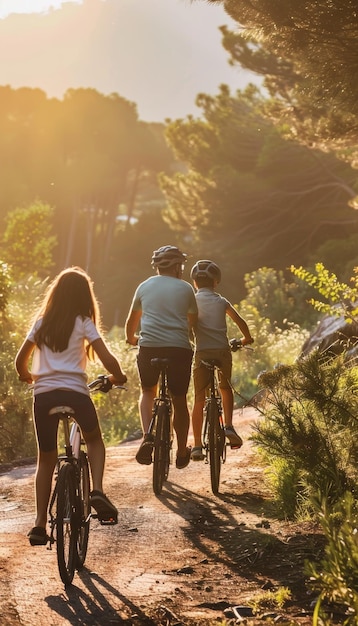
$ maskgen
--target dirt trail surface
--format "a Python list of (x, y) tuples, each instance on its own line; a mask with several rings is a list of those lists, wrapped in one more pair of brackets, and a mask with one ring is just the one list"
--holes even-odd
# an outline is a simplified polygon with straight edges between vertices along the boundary
[(16, 467), (0, 476), (0, 626), (63, 626), (70, 625), (107, 626), (119, 624), (150, 625), (209, 624), (211, 620), (226, 620), (230, 624), (238, 623), (234, 607), (247, 606), (247, 602), (265, 590), (275, 591), (281, 586), (290, 587), (293, 598), (282, 609), (266, 610), (265, 620), (249, 617), (245, 624), (281, 623), (305, 626), (312, 623), (312, 598), (308, 596), (303, 571), (304, 558), (315, 558), (323, 542), (318, 530), (309, 524), (292, 524), (276, 520), (270, 507), (269, 495), (262, 479), (263, 469), (256, 465), (249, 439), (250, 425), (256, 417), (254, 409), (236, 413), (234, 423), (246, 441), (239, 451), (228, 450), (228, 459), (223, 467), (220, 494), (214, 497), (210, 488), (209, 465), (192, 462), (184, 471), (171, 466), (169, 478), (160, 497), (154, 496), (151, 485), (152, 467), (138, 465), (134, 458), (139, 442), (130, 442), (108, 449), (105, 482), (106, 491), (119, 508), (119, 524), (113, 527), (101, 527), (96, 520), (92, 521), (87, 559), (84, 570), (75, 574), (73, 585), (65, 589), (59, 578), (55, 550), (29, 546), (26, 534), (33, 523), (34, 512), (33, 491), (34, 465)]

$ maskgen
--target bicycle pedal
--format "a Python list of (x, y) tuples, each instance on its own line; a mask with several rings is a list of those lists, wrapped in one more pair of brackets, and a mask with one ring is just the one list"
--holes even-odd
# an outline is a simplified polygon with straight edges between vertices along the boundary
[(99, 521), (101, 525), (109, 526), (110, 525), (114, 525), (118, 524), (118, 519), (112, 518), (98, 518)]
[(238, 445), (239, 444), (226, 444), (229, 445), (232, 450), (237, 450), (241, 448), (242, 446), (242, 444)]

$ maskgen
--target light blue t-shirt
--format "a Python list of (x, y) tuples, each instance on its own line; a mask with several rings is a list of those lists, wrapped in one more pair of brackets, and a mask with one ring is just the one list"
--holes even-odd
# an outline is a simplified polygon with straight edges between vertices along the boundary
[(157, 275), (151, 277), (139, 285), (134, 295), (132, 305), (133, 310), (142, 312), (139, 345), (145, 347), (178, 347), (191, 349), (187, 315), (197, 313), (197, 305), (194, 291), (191, 285), (185, 281), (171, 276)]
[(199, 288), (196, 294), (196, 299), (198, 307), (198, 323), (195, 329), (196, 350), (219, 349), (226, 349), (229, 347), (227, 333), (226, 312), (230, 304), (225, 298), (211, 289), (207, 288)]

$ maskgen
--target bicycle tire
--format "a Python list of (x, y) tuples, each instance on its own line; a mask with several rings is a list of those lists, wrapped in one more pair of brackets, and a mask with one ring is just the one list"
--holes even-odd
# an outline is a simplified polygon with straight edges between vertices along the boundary
[(156, 495), (161, 495), (163, 484), (167, 478), (169, 473), (170, 455), (170, 414), (168, 406), (164, 403), (159, 403), (157, 410), (156, 421), (156, 429), (154, 443), (153, 474), (153, 490)]
[(87, 455), (82, 449), (79, 456), (78, 465), (79, 482), (78, 487), (78, 509), (79, 525), (77, 538), (76, 561), (76, 569), (79, 570), (83, 568), (87, 553), (90, 527), (90, 479)]
[(220, 415), (218, 406), (215, 399), (209, 399), (207, 407), (208, 415), (208, 428), (209, 454), (210, 472), (212, 492), (216, 495), (219, 491), (220, 477), (223, 451), (225, 444), (225, 437), (220, 422)]
[(76, 483), (75, 468), (72, 464), (67, 462), (61, 468), (58, 476), (57, 491), (56, 533), (56, 543), (58, 567), (61, 579), (65, 585), (70, 585), (73, 579), (76, 566), (76, 549), (78, 529), (78, 523), (76, 495)]

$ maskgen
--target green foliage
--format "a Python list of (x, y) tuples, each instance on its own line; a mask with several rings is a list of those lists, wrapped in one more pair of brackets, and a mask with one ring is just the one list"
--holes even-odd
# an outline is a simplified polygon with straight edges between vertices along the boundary
[[(269, 394), (269, 402), (265, 412), (265, 417), (254, 426), (253, 441), (264, 451), (265, 459), (270, 462), (276, 459), (284, 459), (281, 470), (294, 478), (292, 489), (296, 496), (296, 509), (310, 506), (310, 497), (322, 493), (329, 503), (337, 501), (346, 491), (355, 492), (358, 479), (358, 423), (356, 417), (358, 409), (358, 370), (350, 363), (344, 363), (344, 354), (324, 363), (315, 351), (292, 365), (279, 365), (274, 370), (262, 373), (259, 378), (259, 384), (267, 389)], [(292, 516), (292, 499), (287, 505), (283, 507), (283, 513)], [(275, 483), (278, 487), (285, 485), (286, 477), (281, 479), (276, 476)], [(284, 493), (280, 492), (278, 499), (284, 503)], [(280, 471), (276, 464), (274, 472)]]
[(298, 280), (288, 282), (283, 271), (272, 268), (262, 267), (257, 270), (249, 274), (245, 274), (245, 285), (247, 294), (242, 304), (244, 306), (250, 305), (256, 308), (262, 318), (269, 318), (272, 329), (278, 328), (283, 329), (287, 328), (293, 324), (297, 324), (304, 328), (310, 328), (317, 321), (318, 317), (306, 303), (308, 296), (308, 287), (302, 286)]
[(32, 395), (27, 386), (18, 381), (14, 365), (15, 356), (29, 326), (32, 317), (37, 296), (43, 293), (43, 283), (30, 276), (26, 281), (15, 283), (9, 280), (9, 298), (0, 329), (0, 340), (1, 344), (0, 357), (0, 463), (33, 456), (36, 452), (36, 444), (33, 430), (31, 409), (32, 405)]
[(310, 256), (316, 248), (329, 239), (344, 239), (351, 233), (352, 215), (346, 203), (356, 192), (351, 188), (351, 169), (331, 156), (310, 151), (294, 142), (285, 141), (271, 122), (264, 116), (264, 99), (252, 86), (234, 96), (222, 85), (216, 98), (200, 94), (197, 101), (202, 110), (200, 119), (188, 118), (169, 123), (166, 132), (170, 146), (186, 167), (177, 172), (159, 176), (160, 184), (167, 201), (164, 216), (171, 228), (186, 237), (188, 251), (197, 257), (214, 259), (223, 269), (223, 290), (230, 300), (243, 296), (242, 276), (269, 265), (282, 271), (293, 263), (301, 263)]
[(315, 268), (315, 274), (301, 267), (298, 268), (291, 266), (292, 273), (312, 287), (322, 296), (325, 298), (325, 302), (320, 301), (313, 298), (309, 300), (310, 304), (319, 312), (331, 315), (342, 316), (348, 321), (355, 321), (358, 316), (358, 275), (351, 278), (352, 286), (338, 280), (337, 276), (332, 272), (326, 269), (322, 263), (316, 263)]
[(11, 284), (9, 268), (7, 264), (1, 261), (0, 262), (0, 317), (4, 316), (6, 312), (7, 307), (10, 293), (10, 288)]
[[(68, 89), (62, 101), (47, 97), (42, 90), (26, 88), (15, 89), (0, 86), (0, 159), (2, 166), (0, 173), (1, 194), (0, 203), (0, 221), (3, 232), (6, 214), (19, 207), (28, 207), (37, 202), (53, 207), (52, 223), (58, 244), (52, 259), (58, 269), (71, 265), (79, 265), (85, 268), (94, 279), (101, 278), (116, 247), (115, 233), (125, 227), (130, 238), (130, 219), (138, 219), (144, 210), (144, 201), (151, 197), (154, 187), (158, 201), (164, 203), (155, 178), (158, 171), (164, 171), (172, 166), (174, 158), (164, 138), (164, 124), (147, 124), (139, 120), (135, 105), (116, 94), (105, 96), (93, 89)], [(19, 248), (19, 272), (49, 271), (44, 246), (46, 232), (30, 241), (28, 233), (20, 231), (15, 238), (16, 227), (12, 227), (11, 237)], [(16, 271), (15, 249), (9, 239), (9, 253)], [(27, 269), (23, 262), (25, 254), (29, 256)], [(112, 277), (117, 270), (112, 264)], [(128, 218), (126, 223), (118, 217)]]
[(26, 386), (18, 381), (14, 366), (14, 360), (19, 344), (19, 335), (7, 311), (6, 319), (1, 326), (0, 337), (0, 450), (0, 463), (11, 461), (15, 459), (30, 457), (34, 456), (36, 452), (36, 445), (33, 430), (31, 415), (32, 398)]
[(3, 256), (12, 268), (12, 273), (17, 279), (32, 274), (47, 275), (53, 265), (53, 250), (56, 244), (56, 237), (52, 234), (53, 228), (53, 217), (54, 211), (52, 207), (37, 200), (27, 207), (15, 209), (9, 212), (6, 218), (7, 225), (3, 237)]
[[(237, 309), (247, 322), (255, 342), (252, 349), (243, 349), (233, 354), (233, 367), (232, 380), (234, 388), (238, 391), (237, 406), (243, 406), (258, 390), (257, 377), (262, 370), (271, 369), (279, 362), (290, 364), (294, 362), (300, 354), (304, 343), (309, 333), (293, 323), (287, 323), (286, 328), (282, 329), (271, 323), (269, 319), (261, 316), (258, 310), (244, 300)], [(228, 338), (238, 337), (238, 329), (232, 321), (228, 319)]]
[(354, 79), (357, 69), (356, 43), (357, 9), (355, 0), (315, 0), (309, 3), (300, 3), (293, 0), (265, 0), (259, 4), (244, 0), (229, 2), (221, 0), (229, 14), (240, 26), (234, 33), (223, 27), (224, 47), (231, 53), (231, 61), (265, 77), (264, 85), (273, 98), (267, 105), (267, 112), (288, 135), (311, 146), (319, 146), (323, 149), (332, 148), (354, 163), (357, 155), (356, 150), (358, 129), (357, 122), (357, 87)]
[[(114, 326), (110, 332), (106, 334), (106, 340), (111, 350), (117, 357), (120, 360), (123, 371), (127, 374), (128, 382), (126, 385), (127, 391), (124, 391), (112, 389), (108, 394), (97, 392), (93, 397), (99, 417), (104, 439), (106, 445), (115, 445), (130, 435), (141, 429), (138, 407), (139, 388), (139, 384), (136, 366), (136, 357), (137, 351), (129, 348), (125, 342), (123, 329)], [(94, 363), (88, 369), (88, 374), (91, 379), (95, 378), (98, 374), (103, 374), (103, 368), (100, 363)]]
[(275, 591), (265, 591), (258, 595), (248, 601), (248, 605), (252, 607), (254, 613), (256, 614), (261, 613), (268, 610), (273, 610), (282, 609), (287, 602), (291, 599), (291, 591), (286, 587), (280, 587)]
[(306, 568), (310, 578), (310, 584), (315, 592), (319, 593), (313, 616), (313, 626), (324, 625), (329, 625), (329, 620), (325, 614), (325, 609), (331, 607), (338, 608), (345, 616), (341, 622), (342, 626), (356, 626), (357, 622), (358, 608), (358, 507), (357, 501), (350, 492), (346, 492), (334, 507), (329, 506), (326, 501), (317, 504), (317, 508), (319, 517), (326, 539), (325, 557), (320, 564), (307, 563)]

